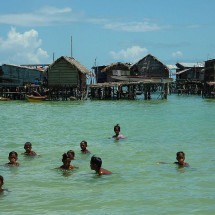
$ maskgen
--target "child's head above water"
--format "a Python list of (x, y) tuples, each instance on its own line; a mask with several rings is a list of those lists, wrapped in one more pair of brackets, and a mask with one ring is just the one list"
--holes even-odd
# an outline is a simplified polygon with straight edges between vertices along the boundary
[(8, 158), (10, 162), (7, 164), (12, 165), (18, 165), (17, 160), (18, 160), (18, 156), (17, 152), (13, 151), (12, 150), (9, 154)]
[(75, 152), (73, 150), (69, 150), (68, 152), (67, 150), (67, 156), (72, 160), (74, 160), (75, 156)]
[(80, 142), (80, 147), (82, 151), (86, 150), (87, 146), (87, 141), (84, 140)]
[(11, 160), (9, 159), (13, 159), (17, 160), (18, 159), (18, 155), (17, 152), (13, 151), (12, 150), (9, 154), (9, 155), (8, 159)]
[(176, 160), (177, 160), (179, 164), (184, 164), (185, 157), (185, 153), (182, 151), (180, 151), (176, 153)]
[(94, 155), (91, 157), (91, 159), (90, 163), (91, 169), (95, 170), (96, 169), (100, 169), (102, 165), (102, 159), (101, 158)]
[(30, 152), (32, 147), (32, 146), (31, 142), (26, 142), (24, 145), (24, 150), (25, 148), (26, 152)]
[(121, 125), (117, 124), (114, 126), (114, 130), (116, 133), (116, 131), (120, 132), (120, 126)]

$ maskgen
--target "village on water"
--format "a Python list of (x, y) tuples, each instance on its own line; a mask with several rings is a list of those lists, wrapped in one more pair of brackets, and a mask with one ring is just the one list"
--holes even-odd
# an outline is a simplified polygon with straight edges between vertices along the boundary
[(62, 56), (55, 60), (50, 64), (21, 65), (3, 64), (0, 67), (0, 101), (18, 100), (37, 101), (65, 101), (91, 99), (136, 99), (140, 94), (144, 100), (157, 99), (167, 99), (168, 95), (172, 93), (176, 93), (180, 95), (185, 94), (189, 95), (192, 94), (200, 96), (202, 98), (215, 98), (215, 59), (210, 59), (200, 63), (182, 63), (178, 62), (174, 65), (166, 65), (150, 53), (134, 64), (118, 62), (107, 65), (99, 66), (95, 65), (89, 70), (77, 60), (72, 57)]

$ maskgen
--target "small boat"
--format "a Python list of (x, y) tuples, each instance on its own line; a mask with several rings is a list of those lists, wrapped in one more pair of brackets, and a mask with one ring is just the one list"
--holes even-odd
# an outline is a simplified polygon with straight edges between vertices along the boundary
[(47, 98), (47, 96), (40, 96), (26, 95), (26, 99), (30, 102), (41, 102), (46, 100)]
[(0, 97), (0, 101), (9, 101), (10, 99), (11, 98)]

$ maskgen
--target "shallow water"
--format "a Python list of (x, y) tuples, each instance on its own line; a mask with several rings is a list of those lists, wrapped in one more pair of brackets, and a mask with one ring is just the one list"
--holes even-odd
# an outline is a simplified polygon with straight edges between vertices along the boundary
[[(215, 100), (208, 100), (195, 96), (186, 96), (170, 95), (167, 101), (156, 100), (146, 101), (142, 100), (128, 101), (85, 101), (30, 103), (23, 101), (0, 102), (0, 120), (1, 124), (0, 131), (0, 175), (4, 176), (5, 182), (4, 187), (11, 191), (0, 195), (0, 214), (131, 214), (210, 214), (214, 214), (215, 208), (215, 174), (214, 159), (215, 149), (214, 140), (215, 118)], [(67, 174), (55, 169), (61, 165), (62, 154), (71, 149), (76, 152), (75, 159), (72, 163), (80, 168)], [(89, 166), (90, 158), (94, 153), (103, 159), (103, 167), (113, 172), (115, 174), (100, 177), (96, 176)], [(182, 150), (186, 153), (186, 161), (190, 164), (190, 168), (178, 168), (173, 164), (176, 152)], [(16, 168), (10, 168), (3, 166), (8, 160), (8, 153), (13, 150), (18, 151), (20, 167)], [(28, 141), (32, 142), (34, 150), (42, 156), (31, 159), (22, 156), (24, 143)], [(128, 138), (115, 142), (111, 137), (113, 133), (113, 126), (118, 123), (121, 125), (121, 132)], [(91, 155), (81, 155), (79, 143), (83, 140), (87, 141)], [(171, 164), (158, 164), (159, 161), (164, 161)]]

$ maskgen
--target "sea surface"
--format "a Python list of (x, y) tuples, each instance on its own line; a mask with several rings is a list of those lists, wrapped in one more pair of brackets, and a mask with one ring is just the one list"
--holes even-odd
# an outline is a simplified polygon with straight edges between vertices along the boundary
[[(100, 100), (47, 102), (39, 103), (31, 103), (24, 101), (14, 101), (0, 102), (0, 173), (4, 178), (5, 182), (3, 187), (9, 190), (0, 195), (0, 215), (15, 214), (21, 215), (38, 214), (70, 214), (109, 215), (140, 214), (153, 215), (157, 214), (184, 215), (192, 214), (207, 215), (215, 215), (215, 100), (202, 99), (200, 96), (170, 95), (167, 100), (156, 100), (146, 101), (141, 98), (134, 100), (106, 101)], [(71, 163), (80, 168), (66, 173), (54, 168), (62, 165), (62, 154), (71, 149), (75, 151), (75, 160)], [(93, 154), (101, 157), (103, 161), (103, 168), (113, 171), (113, 175), (97, 176), (90, 168), (89, 161)], [(40, 156), (33, 158), (27, 158), (22, 155), (24, 143), (28, 141), (32, 142), (33, 148)], [(19, 155), (19, 167), (10, 168), (3, 165), (8, 162), (8, 152), (15, 150)], [(186, 162), (190, 163), (190, 168), (178, 168), (175, 164), (177, 151), (184, 151), (186, 155)], [(114, 125), (118, 123), (121, 127), (121, 133), (125, 135), (126, 139), (117, 141), (112, 139)], [(79, 145), (82, 140), (86, 140), (88, 144), (89, 155), (81, 154)], [(167, 164), (159, 164), (160, 161), (167, 162)]]

